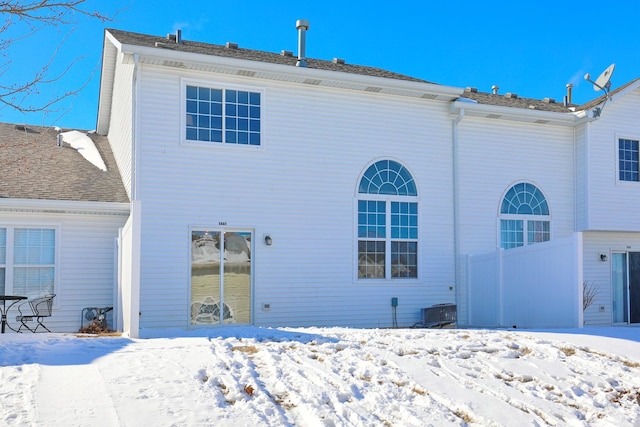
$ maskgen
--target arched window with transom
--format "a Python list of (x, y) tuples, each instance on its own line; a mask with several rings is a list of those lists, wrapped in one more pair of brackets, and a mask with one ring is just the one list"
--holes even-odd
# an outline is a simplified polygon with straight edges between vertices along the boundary
[(500, 212), (500, 245), (502, 249), (507, 249), (550, 240), (550, 231), (549, 208), (546, 198), (539, 188), (529, 182), (521, 182), (511, 187), (505, 194), (502, 200)]
[(392, 160), (380, 160), (368, 167), (359, 181), (357, 201), (358, 279), (367, 279), (417, 278), (418, 260), (418, 205), (416, 184), (410, 172), (401, 164)]

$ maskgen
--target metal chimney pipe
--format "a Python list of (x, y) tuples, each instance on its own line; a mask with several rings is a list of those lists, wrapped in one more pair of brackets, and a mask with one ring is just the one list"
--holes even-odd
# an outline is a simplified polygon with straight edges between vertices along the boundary
[(306, 54), (306, 32), (309, 28), (309, 21), (304, 19), (296, 20), (296, 28), (298, 31), (298, 59), (295, 66), (302, 67), (307, 67)]
[(176, 43), (179, 44), (181, 43), (182, 39), (182, 33), (181, 29), (177, 29), (176, 32)]
[(573, 84), (569, 83), (567, 85), (566, 83), (567, 93), (567, 103), (570, 104), (572, 103), (572, 92)]

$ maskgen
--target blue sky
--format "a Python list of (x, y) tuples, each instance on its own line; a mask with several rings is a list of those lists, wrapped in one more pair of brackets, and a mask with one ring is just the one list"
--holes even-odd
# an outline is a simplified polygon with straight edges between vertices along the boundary
[[(0, 60), (9, 65), (7, 69), (0, 68), (0, 81), (4, 86), (29, 78), (58, 50), (52, 66), (52, 73), (59, 73), (71, 64), (69, 71), (57, 82), (44, 86), (32, 103), (46, 101), (67, 91), (83, 87), (80, 93), (57, 104), (54, 111), (46, 113), (19, 113), (7, 107), (0, 109), (0, 121), (88, 129), (95, 129), (102, 43), (104, 27), (164, 36), (180, 28), (184, 39), (220, 44), (230, 41), (246, 48), (277, 52), (283, 49), (297, 52), (296, 19), (310, 20), (306, 56), (321, 59), (344, 58), (348, 63), (378, 67), (450, 86), (473, 87), (489, 93), (493, 84), (500, 86), (500, 93), (512, 92), (524, 97), (563, 99), (568, 82), (574, 83), (573, 102), (583, 104), (599, 95), (583, 77), (588, 71), (594, 79), (611, 63), (617, 64), (611, 84), (615, 88), (640, 76), (640, 32), (637, 27), (640, 14), (640, 2), (628, 0), (534, 1), (388, 1), (334, 0), (312, 1), (245, 0), (241, 1), (195, 0), (172, 1), (162, 0), (88, 0), (88, 7), (111, 13), (119, 10), (113, 21), (104, 23), (76, 16), (74, 26), (41, 29), (7, 48)], [(24, 31), (17, 23), (2, 35), (6, 38)]]

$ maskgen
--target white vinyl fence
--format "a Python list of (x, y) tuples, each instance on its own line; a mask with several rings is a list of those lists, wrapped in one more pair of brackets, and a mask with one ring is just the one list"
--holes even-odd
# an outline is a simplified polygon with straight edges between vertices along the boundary
[(574, 233), (572, 237), (506, 250), (500, 249), (491, 253), (467, 257), (468, 309), (468, 326), (473, 327), (559, 328), (564, 327), (583, 327), (582, 294), (582, 247), (582, 233)]

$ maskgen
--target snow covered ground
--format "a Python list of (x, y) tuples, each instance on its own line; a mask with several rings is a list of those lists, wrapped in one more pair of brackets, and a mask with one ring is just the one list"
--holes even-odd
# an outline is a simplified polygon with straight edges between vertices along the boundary
[(286, 328), (226, 327), (222, 329), (190, 332), (166, 331), (163, 337), (139, 340), (117, 337), (80, 337), (56, 334), (7, 334), (0, 337), (0, 424), (11, 426), (423, 426), (427, 425), (566, 426), (640, 426), (640, 328), (594, 328), (564, 331), (533, 331), (519, 330)]

